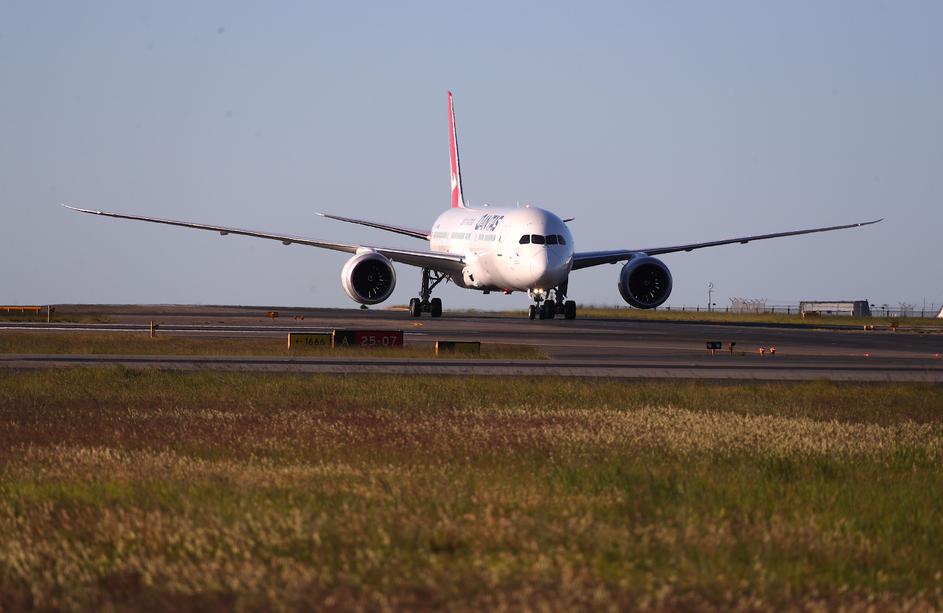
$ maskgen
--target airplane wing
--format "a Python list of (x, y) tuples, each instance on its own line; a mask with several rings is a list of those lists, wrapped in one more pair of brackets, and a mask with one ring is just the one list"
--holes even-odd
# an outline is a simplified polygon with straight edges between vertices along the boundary
[(363, 248), (375, 251), (396, 262), (419, 267), (428, 268), (447, 273), (460, 272), (464, 266), (464, 258), (460, 255), (442, 252), (379, 247), (367, 245), (340, 243), (315, 239), (257, 231), (158, 218), (84, 209), (63, 204), (62, 206), (71, 210), (101, 216), (163, 224), (218, 232), (222, 236), (233, 234), (280, 241), (284, 245), (296, 244), (322, 248), (349, 253), (355, 253)]
[(875, 224), (883, 220), (883, 219), (851, 224), (809, 229), (750, 236), (706, 242), (655, 248), (631, 250), (619, 250), (584, 252), (578, 252), (574, 254), (573, 270), (609, 263), (630, 260), (635, 257), (642, 255), (653, 256), (682, 251), (688, 252), (697, 249), (732, 244), (745, 244), (756, 240), (760, 240), (853, 228)]
[(401, 234), (424, 240), (429, 240), (431, 232), (429, 231), (409, 228), (376, 222), (344, 217), (320, 212), (316, 214), (325, 218), (366, 226), (382, 230)]

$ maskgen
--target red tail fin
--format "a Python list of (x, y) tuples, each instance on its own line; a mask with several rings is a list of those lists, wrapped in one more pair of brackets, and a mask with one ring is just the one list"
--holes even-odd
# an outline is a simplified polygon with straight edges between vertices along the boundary
[(460, 169), (458, 145), (452, 97), (452, 93), (448, 91), (449, 117), (450, 121), (449, 125), (450, 153), (451, 187), (451, 204), (452, 208), (464, 208), (465, 204), (462, 191), (461, 174)]

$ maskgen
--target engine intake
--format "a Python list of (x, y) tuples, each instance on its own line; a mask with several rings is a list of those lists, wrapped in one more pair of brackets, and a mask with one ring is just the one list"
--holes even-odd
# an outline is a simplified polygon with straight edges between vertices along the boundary
[(379, 253), (373, 252), (367, 252), (356, 255), (346, 262), (341, 272), (341, 280), (343, 288), (351, 299), (361, 304), (372, 305), (380, 303), (389, 298), (395, 287), (395, 271), (390, 260)]
[(620, 273), (618, 288), (624, 300), (633, 307), (645, 309), (655, 308), (666, 301), (672, 291), (672, 278), (669, 270), (666, 265), (659, 260), (649, 256), (643, 256), (631, 260), (624, 265)]

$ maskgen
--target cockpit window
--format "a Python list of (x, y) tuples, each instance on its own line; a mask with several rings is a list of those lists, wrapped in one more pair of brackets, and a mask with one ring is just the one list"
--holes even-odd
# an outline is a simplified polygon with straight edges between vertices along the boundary
[(522, 235), (519, 240), (519, 244), (525, 244), (554, 245), (558, 244), (562, 245), (566, 245), (566, 239), (561, 235)]

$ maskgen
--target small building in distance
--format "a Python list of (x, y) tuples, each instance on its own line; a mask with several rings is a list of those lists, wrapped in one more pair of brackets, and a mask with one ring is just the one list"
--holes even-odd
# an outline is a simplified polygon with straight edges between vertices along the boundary
[(871, 312), (868, 300), (856, 300), (852, 301), (800, 301), (800, 313), (804, 315), (813, 313), (824, 316), (840, 316), (871, 317)]

